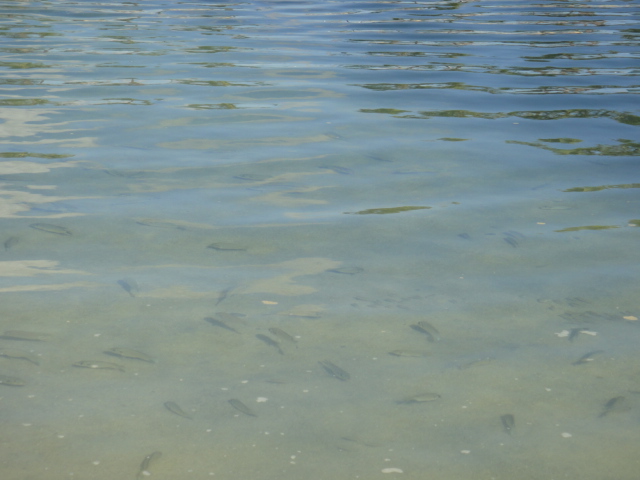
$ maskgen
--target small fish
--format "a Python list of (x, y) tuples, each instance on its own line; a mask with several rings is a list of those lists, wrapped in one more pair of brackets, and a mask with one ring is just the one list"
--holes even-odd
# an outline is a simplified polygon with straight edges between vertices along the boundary
[(144, 457), (140, 466), (139, 471), (136, 477), (137, 480), (140, 480), (147, 477), (151, 475), (151, 473), (149, 470), (151, 463), (158, 459), (162, 456), (162, 452), (156, 451)]
[(429, 355), (429, 353), (416, 350), (409, 350), (399, 349), (393, 351), (387, 352), (391, 355), (401, 357), (425, 357)]
[(317, 362), (325, 369), (328, 374), (342, 381), (350, 380), (350, 374), (341, 368), (331, 362), (327, 360)]
[(13, 246), (19, 242), (19, 238), (14, 236), (12, 236), (5, 240), (4, 245), (5, 250), (10, 250)]
[(127, 348), (115, 347), (108, 350), (104, 351), (105, 354), (119, 357), (123, 358), (134, 359), (143, 361), (151, 363), (155, 363), (154, 359), (148, 355), (142, 352)]
[(71, 236), (73, 232), (64, 227), (52, 224), (42, 223), (35, 223), (30, 225), (30, 227), (39, 230), (47, 232), (65, 236)]
[(101, 361), (81, 361), (71, 364), (76, 367), (96, 369), (103, 369), (118, 370), (124, 372), (125, 370), (123, 366), (114, 363)]
[(354, 275), (356, 274), (361, 273), (365, 270), (363, 268), (355, 266), (350, 266), (352, 267), (346, 266), (348, 267), (342, 267), (328, 270), (328, 272), (349, 275)]
[(13, 386), (24, 386), (25, 382), (21, 379), (17, 377), (2, 375), (0, 375), (0, 384), (4, 385)]
[(247, 249), (246, 247), (235, 243), (227, 242), (214, 242), (206, 247), (212, 249), (219, 251), (246, 251)]
[(410, 325), (410, 328), (426, 335), (429, 342), (434, 342), (440, 339), (438, 331), (425, 321), (423, 321), (416, 324)]
[(256, 337), (257, 338), (262, 341), (266, 344), (273, 347), (277, 349), (280, 354), (284, 355), (284, 353), (279, 344), (279, 343), (267, 336), (262, 334), (257, 334)]
[(171, 412), (177, 415), (188, 419), (192, 419), (192, 417), (181, 409), (175, 402), (169, 401), (164, 403), (165, 408)]
[(424, 403), (434, 401), (440, 399), (441, 395), (431, 392), (424, 393), (407, 397), (395, 403), (401, 404)]
[(506, 414), (499, 417), (503, 426), (505, 432), (510, 435), (512, 431), (515, 427), (515, 420), (513, 415), (511, 414)]
[(230, 404), (236, 409), (241, 412), (249, 416), (251, 416), (256, 417), (257, 415), (248, 407), (242, 402), (240, 400), (236, 399), (232, 399), (228, 400), (229, 405)]
[(222, 321), (212, 317), (206, 317), (203, 319), (214, 326), (220, 327), (225, 329), (236, 333), (239, 334), (240, 332), (226, 324), (226, 323)]
[(292, 336), (286, 332), (279, 328), (275, 327), (272, 327), (268, 329), (270, 333), (279, 338), (282, 340), (295, 344), (297, 343), (297, 340)]
[(569, 332), (568, 339), (569, 341), (573, 341), (579, 334), (590, 330), (587, 328), (583, 327), (580, 327), (576, 328), (572, 328)]
[(612, 398), (606, 402), (604, 406), (602, 411), (598, 417), (601, 418), (614, 411), (620, 408), (626, 398), (623, 396), (618, 396)]
[(602, 353), (604, 353), (603, 350), (598, 350), (587, 353), (580, 358), (571, 364), (574, 365), (578, 365), (590, 362), (592, 362), (595, 355)]
[(437, 341), (441, 340), (440, 339), (440, 334), (439, 332), (433, 325), (428, 322), (424, 320), (417, 322), (417, 325), (430, 334)]
[(6, 331), (1, 335), (0, 334), (0, 339), (16, 340), (23, 341), (42, 341), (46, 340), (49, 336), (48, 334), (33, 332), (22, 331), (14, 330)]
[(228, 298), (230, 293), (234, 288), (235, 287), (228, 287), (220, 292), (220, 294), (214, 305), (218, 305), (223, 301)]
[(136, 295), (140, 289), (138, 284), (136, 280), (131, 278), (125, 278), (117, 281), (118, 285), (119, 285), (132, 297), (136, 297)]
[(2, 349), (4, 350), (0, 350), (0, 357), (3, 357), (13, 359), (19, 359), (26, 360), (36, 365), (41, 365), (37, 357), (29, 353), (15, 350), (6, 350)]
[(186, 228), (177, 221), (157, 219), (139, 219), (135, 222), (140, 225), (158, 228), (162, 228), (182, 230), (186, 230)]
[(510, 245), (515, 248), (519, 247), (518, 246), (518, 242), (515, 238), (511, 237), (504, 237), (503, 240)]

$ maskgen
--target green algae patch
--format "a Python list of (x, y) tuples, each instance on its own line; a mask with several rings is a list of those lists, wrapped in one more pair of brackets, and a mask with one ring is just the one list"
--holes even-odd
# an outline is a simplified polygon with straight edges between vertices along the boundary
[(50, 68), (50, 66), (42, 63), (28, 62), (12, 62), (2, 61), (0, 63), (0, 67), (8, 68), (13, 69), (33, 69), (46, 68)]
[(578, 139), (563, 137), (561, 138), (560, 138), (539, 139), (540, 141), (550, 143), (557, 143), (570, 144), (579, 143), (583, 141), (579, 139)]
[(594, 226), (587, 226), (571, 227), (559, 230), (555, 230), (555, 232), (572, 232), (584, 230), (603, 230), (620, 228), (617, 226), (602, 226), (596, 225)]
[(29, 106), (49, 104), (50, 103), (47, 99), (27, 98), (20, 99), (16, 98), (14, 99), (4, 99), (0, 100), (0, 106)]
[(356, 214), (360, 215), (377, 214), (388, 214), (399, 213), (409, 211), (427, 209), (432, 208), (428, 206), (401, 206), (403, 207), (381, 208), (377, 208), (364, 210), (356, 212), (344, 212), (347, 214)]
[(609, 189), (623, 189), (640, 188), (640, 184), (636, 183), (631, 184), (607, 185), (599, 186), (595, 186), (577, 187), (564, 190), (562, 192), (591, 192), (604, 190)]
[(40, 153), (20, 152), (0, 152), (0, 158), (24, 158), (28, 157), (41, 158), (47, 158), (51, 159), (60, 158), (67, 158), (75, 156), (71, 154), (44, 154)]
[(565, 149), (554, 147), (538, 142), (524, 142), (512, 140), (508, 140), (504, 143), (511, 144), (527, 145), (550, 151), (559, 155), (589, 155), (612, 156), (636, 156), (640, 155), (640, 143), (627, 139), (618, 139), (619, 144), (600, 144), (590, 147), (569, 148)]
[(390, 108), (380, 108), (378, 109), (361, 109), (360, 112), (365, 113), (371, 113), (388, 114), (395, 115), (408, 112), (407, 110), (403, 110)]

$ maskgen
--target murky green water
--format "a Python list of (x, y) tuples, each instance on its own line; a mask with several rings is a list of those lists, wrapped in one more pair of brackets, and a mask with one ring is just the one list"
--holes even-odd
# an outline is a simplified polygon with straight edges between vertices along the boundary
[(0, 345), (1, 477), (8, 480), (112, 479), (363, 479), (636, 480), (640, 413), (638, 266), (639, 197), (638, 4), (632, 1), (331, 2), (30, 2), (0, 1), (0, 227)]

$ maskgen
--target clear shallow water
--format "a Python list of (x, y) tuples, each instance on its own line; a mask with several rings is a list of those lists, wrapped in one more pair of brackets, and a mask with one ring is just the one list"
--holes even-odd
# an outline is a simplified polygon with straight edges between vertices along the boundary
[[(0, 262), (1, 328), (49, 335), (41, 342), (0, 338), (0, 374), (22, 379), (24, 386), (1, 385), (3, 479), (135, 478), (145, 457), (158, 450), (163, 456), (149, 463), (150, 478), (339, 478), (636, 479), (640, 396), (637, 343), (638, 109), (637, 3), (633, 2), (384, 2), (143, 3), (2, 2), (0, 211), (4, 248)], [(115, 346), (150, 354), (155, 363), (103, 354)], [(436, 343), (409, 326), (426, 319), (440, 331)], [(348, 381), (332, 378), (318, 362), (328, 360), (350, 373)], [(125, 371), (74, 367), (79, 361), (112, 362)], [(431, 391), (441, 397), (425, 403), (397, 403)], [(235, 314), (221, 318), (237, 332), (204, 321), (221, 313)], [(227, 402), (236, 397), (257, 415), (244, 415)], [(176, 402), (192, 419), (172, 414), (163, 403)], [(298, 338), (295, 345), (267, 330), (276, 327)], [(512, 414), (516, 425), (507, 433), (500, 416)], [(428, 356), (400, 357), (387, 353), (400, 349)], [(279, 341), (274, 348), (256, 334)]]

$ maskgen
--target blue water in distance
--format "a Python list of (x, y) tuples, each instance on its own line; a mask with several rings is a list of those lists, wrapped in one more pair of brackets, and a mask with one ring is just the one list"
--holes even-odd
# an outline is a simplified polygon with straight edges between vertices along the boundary
[(124, 478), (373, 479), (399, 475), (406, 479), (636, 479), (640, 389), (637, 344), (640, 310), (637, 303), (639, 202), (638, 6), (636, 1), (435, 1), (93, 2), (0, 0), (0, 222), (3, 245), (0, 262), (0, 400), (3, 412), (0, 461), (3, 479)]

